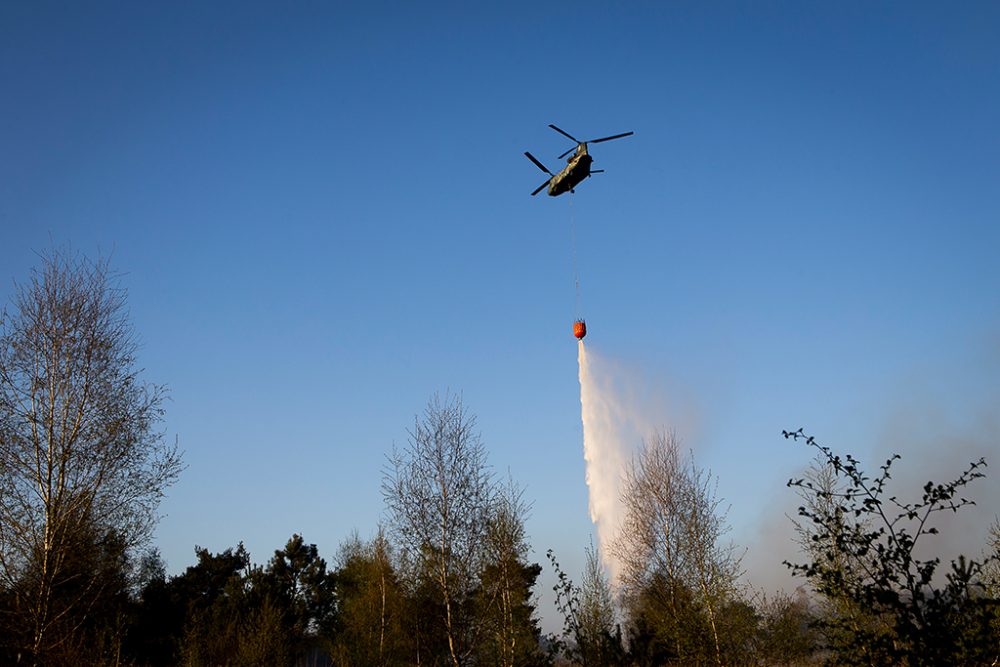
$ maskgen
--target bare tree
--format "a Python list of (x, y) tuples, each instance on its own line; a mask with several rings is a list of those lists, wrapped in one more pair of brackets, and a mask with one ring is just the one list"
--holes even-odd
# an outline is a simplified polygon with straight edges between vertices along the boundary
[(591, 544), (586, 550), (585, 568), (581, 582), (579, 609), (580, 634), (583, 646), (578, 647), (585, 665), (616, 665), (622, 663), (623, 651), (614, 605), (611, 584), (594, 546)]
[(475, 429), (475, 418), (466, 412), (460, 399), (443, 401), (436, 396), (430, 400), (422, 419), (417, 419), (406, 448), (401, 451), (395, 447), (383, 479), (383, 493), (398, 543), (406, 555), (418, 564), (418, 571), (435, 589), (443, 609), (449, 660), (454, 667), (467, 663), (475, 651), (482, 627), (477, 621), (472, 601), (483, 565), (494, 491), (492, 475), (487, 466), (485, 448)]
[(524, 563), (529, 549), (524, 523), (529, 508), (523, 498), (523, 490), (517, 486), (509, 476), (507, 483), (496, 495), (487, 528), (485, 544), (486, 552), (480, 588), (482, 592), (480, 602), (481, 612), (491, 620), (493, 640), (496, 645), (500, 666), (513, 667), (520, 647), (517, 642), (523, 639), (517, 616), (519, 610), (527, 603), (531, 593), (525, 589)]
[(735, 597), (741, 559), (732, 545), (721, 542), (728, 529), (720, 500), (716, 495), (714, 477), (680, 455), (678, 442), (672, 434), (657, 433), (651, 441), (644, 443), (626, 471), (621, 499), (625, 509), (623, 524), (612, 550), (622, 563), (622, 583), (625, 596), (635, 601), (654, 602), (658, 613), (669, 619), (675, 652), (680, 659), (694, 658), (689, 640), (697, 634), (691, 628), (703, 624), (707, 626), (713, 661), (722, 665), (719, 612)]
[(44, 257), (42, 268), (33, 272), (30, 283), (16, 287), (12, 313), (0, 316), (0, 582), (15, 601), (16, 622), (26, 633), (24, 649), (37, 664), (48, 652), (69, 641), (84, 619), (96, 584), (83, 567), (73, 567), (74, 554), (86, 543), (111, 532), (130, 550), (147, 541), (158, 517), (156, 510), (166, 488), (175, 481), (183, 466), (176, 446), (166, 446), (156, 427), (163, 414), (164, 387), (142, 383), (136, 364), (136, 340), (127, 316), (125, 294), (113, 278), (106, 261), (93, 262), (56, 252)]

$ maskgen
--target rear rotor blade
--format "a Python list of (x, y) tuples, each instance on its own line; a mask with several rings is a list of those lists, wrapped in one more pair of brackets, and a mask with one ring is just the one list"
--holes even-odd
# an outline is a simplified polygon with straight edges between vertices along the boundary
[(572, 153), (580, 148), (580, 144), (578, 144), (578, 145), (570, 149), (569, 149), (559, 156), (558, 157), (557, 159), (561, 160), (562, 159), (571, 153)]
[(552, 172), (549, 171), (544, 165), (528, 152), (523, 153), (540, 169), (551, 176), (553, 176)]
[(547, 180), (535, 190), (530, 195), (534, 196), (538, 194), (538, 193), (549, 185), (551, 181)]
[(580, 141), (568, 133), (554, 125), (555, 124), (550, 124), (549, 127), (555, 130), (573, 141), (578, 144), (581, 143)]
[(625, 137), (630, 136), (635, 133), (631, 131), (624, 133), (615, 135), (598, 139), (591, 140), (586, 143), (598, 143), (606, 141)]

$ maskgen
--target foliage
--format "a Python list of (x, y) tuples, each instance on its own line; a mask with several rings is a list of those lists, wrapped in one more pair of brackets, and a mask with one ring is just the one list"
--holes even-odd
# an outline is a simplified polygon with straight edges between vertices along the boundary
[(555, 652), (564, 654), (571, 660), (577, 659), (582, 662), (584, 658), (580, 649), (585, 643), (580, 612), (580, 591), (562, 569), (555, 557), (553, 550), (549, 549), (546, 554), (556, 576), (556, 583), (552, 589), (556, 595), (556, 606), (563, 618), (563, 629), (562, 636), (553, 640), (553, 647)]
[(276, 550), (266, 569), (255, 571), (250, 584), (274, 607), (281, 619), (283, 628), (293, 639), (293, 652), (297, 655), (303, 655), (316, 638), (332, 636), (337, 622), (336, 575), (328, 571), (326, 561), (320, 557), (316, 544), (307, 544), (300, 535), (294, 533), (282, 550)]
[(407, 602), (402, 591), (393, 561), (393, 548), (381, 528), (375, 537), (367, 543), (361, 541), (356, 535), (341, 546), (336, 581), (336, 590), (340, 608), (339, 628), (331, 641), (331, 652), (338, 665), (347, 667), (368, 665), (381, 666), (403, 664), (410, 651), (411, 643), (404, 624)]
[(836, 605), (818, 622), (825, 631), (837, 661), (843, 664), (914, 665), (989, 664), (998, 659), (998, 638), (995, 632), (997, 601), (988, 597), (980, 578), (984, 564), (958, 556), (942, 579), (936, 576), (941, 558), (919, 559), (916, 549), (922, 538), (938, 533), (930, 521), (938, 512), (956, 512), (973, 502), (960, 494), (969, 483), (984, 476), (985, 460), (974, 461), (954, 480), (945, 484), (925, 483), (920, 501), (908, 502), (887, 494), (893, 463), (901, 457), (894, 455), (885, 461), (876, 477), (869, 477), (854, 457), (838, 455), (799, 430), (783, 434), (817, 450), (823, 462), (830, 467), (838, 485), (821, 485), (808, 478), (788, 481), (788, 485), (799, 489), (810, 502), (799, 508), (799, 515), (808, 521), (814, 546), (809, 563), (788, 565), (795, 573), (808, 579), (817, 592)]
[(229, 549), (214, 555), (207, 549), (196, 547), (198, 563), (187, 568), (184, 574), (170, 580), (168, 597), (173, 617), (168, 621), (176, 632), (177, 650), (181, 663), (187, 665), (221, 664), (236, 653), (240, 639), (239, 632), (244, 615), (245, 597), (244, 580), (250, 569), (250, 557), (241, 542), (235, 549)]
[(556, 605), (564, 620), (563, 636), (555, 640), (553, 648), (568, 659), (585, 667), (595, 667), (601, 665), (627, 664), (620, 629), (615, 622), (610, 589), (594, 549), (588, 549), (583, 587), (577, 587), (561, 568), (551, 549), (546, 553), (558, 580), (552, 590), (556, 593)]
[(713, 662), (714, 658), (709, 649), (713, 642), (707, 615), (698, 603), (695, 592), (679, 581), (658, 573), (651, 576), (642, 588), (632, 588), (624, 600), (630, 630), (629, 643), (638, 665), (683, 664)]
[(535, 608), (532, 597), (532, 590), (542, 568), (537, 564), (528, 564), (529, 545), (524, 524), (529, 508), (523, 498), (523, 492), (509, 477), (507, 483), (494, 493), (485, 543), (486, 552), (477, 595), (477, 612), (484, 620), (485, 635), (478, 657), (479, 663), (507, 667), (545, 664), (548, 658), (539, 649), (540, 631), (534, 616)]
[(763, 595), (755, 604), (758, 623), (754, 641), (753, 654), (757, 660), (769, 665), (788, 664), (809, 664), (817, 658), (818, 637), (813, 626), (815, 622), (815, 613), (807, 596), (801, 591), (794, 597), (782, 592), (770, 596)]
[(322, 640), (329, 641), (336, 625), (335, 576), (329, 572), (315, 545), (308, 544), (297, 534), (290, 538), (283, 549), (277, 550), (266, 568), (254, 567), (242, 546), (215, 556), (199, 549), (200, 567), (191, 568), (175, 582), (179, 590), (187, 589), (187, 606), (183, 637), (180, 647), (183, 663), (190, 666), (224, 664), (251, 665), (291, 665), (310, 654)]

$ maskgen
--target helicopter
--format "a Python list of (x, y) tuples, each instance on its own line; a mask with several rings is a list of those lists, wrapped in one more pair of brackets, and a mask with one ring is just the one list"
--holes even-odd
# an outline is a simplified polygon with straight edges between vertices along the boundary
[(550, 178), (532, 192), (532, 197), (548, 186), (548, 196), (557, 196), (566, 192), (575, 192), (574, 187), (593, 173), (601, 173), (605, 170), (590, 170), (593, 159), (589, 154), (587, 148), (588, 143), (598, 143), (634, 135), (632, 131), (582, 142), (553, 124), (548, 126), (576, 143), (576, 147), (568, 150), (557, 158), (561, 159), (573, 151), (574, 154), (568, 158), (566, 167), (561, 170), (558, 174), (554, 174), (526, 150), (525, 155)]

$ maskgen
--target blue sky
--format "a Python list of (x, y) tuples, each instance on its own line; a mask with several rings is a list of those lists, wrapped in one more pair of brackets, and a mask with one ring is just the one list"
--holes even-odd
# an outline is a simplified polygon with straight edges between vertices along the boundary
[[(576, 359), (571, 229), (575, 225), (582, 314), (588, 319), (590, 349), (610, 361), (719, 478), (719, 493), (732, 503), (733, 538), (751, 548), (753, 567), (776, 558), (757, 543), (790, 501), (784, 483), (809, 457), (779, 437), (781, 429), (804, 426), (827, 443), (865, 455), (891, 448), (918, 461), (965, 462), (948, 437), (995, 452), (1000, 371), (1000, 7), (995, 3), (421, 3), (96, 3), (8, 3), (0, 7), (0, 292), (4, 301), (51, 245), (109, 256), (127, 288), (147, 379), (172, 388), (164, 429), (186, 452), (188, 469), (166, 499), (156, 542), (174, 572), (192, 563), (195, 543), (218, 551), (242, 540), (259, 562), (298, 531), (330, 557), (353, 529), (369, 536), (383, 513), (379, 483), (385, 458), (435, 391), (459, 393), (478, 420), (493, 466), (523, 484), (534, 507), (529, 529), (539, 563), (553, 547), (569, 572), (578, 571), (591, 534), (584, 481)], [(528, 149), (552, 169), (569, 142), (546, 127), (550, 122), (583, 139), (634, 130), (636, 136), (591, 147), (598, 174), (569, 197), (529, 197), (543, 175), (521, 154)]]

